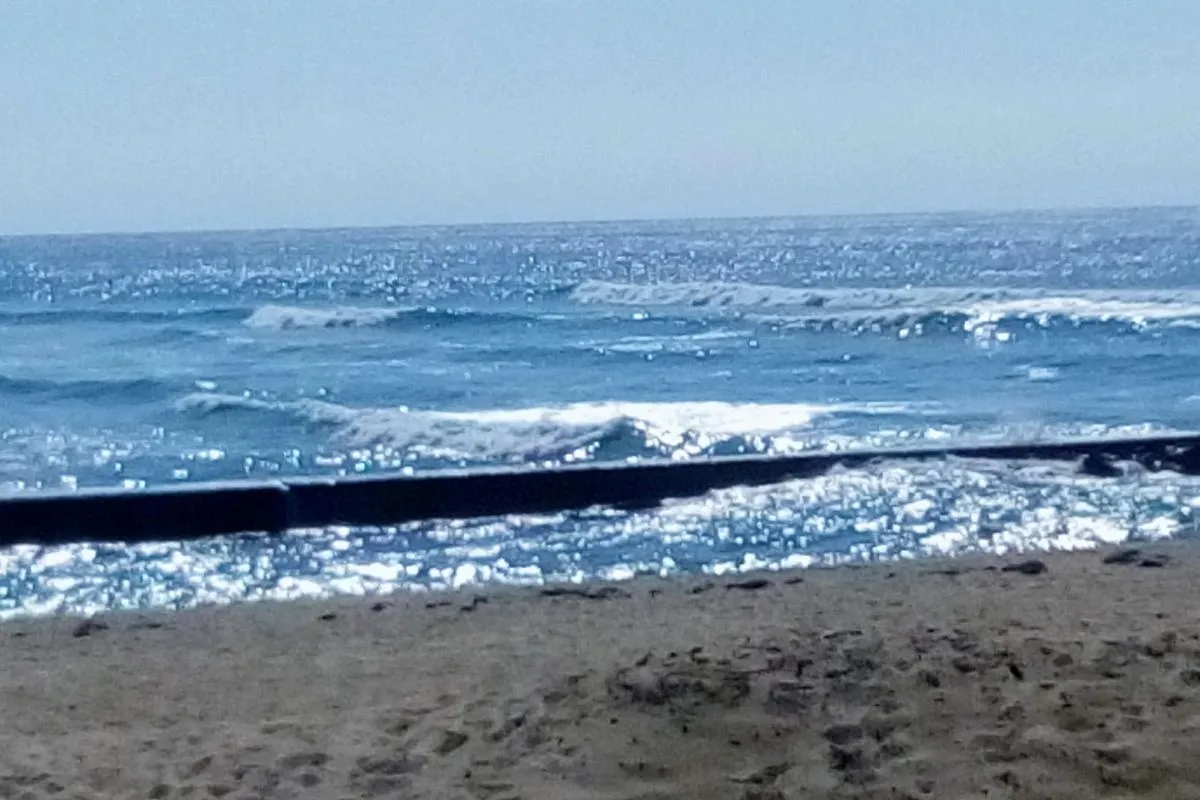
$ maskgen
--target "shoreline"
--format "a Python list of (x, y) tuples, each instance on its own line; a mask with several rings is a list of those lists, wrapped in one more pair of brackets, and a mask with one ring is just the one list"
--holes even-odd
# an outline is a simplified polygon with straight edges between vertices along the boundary
[(280, 477), (268, 480), (224, 480), (154, 486), (133, 491), (111, 488), (46, 491), (0, 497), (0, 546), (78, 544), (84, 534), (90, 543), (157, 544), (255, 532), (277, 535), (292, 530), (341, 526), (387, 526), (424, 522), (584, 511), (597, 508), (655, 508), (665, 502), (693, 499), (723, 489), (753, 489), (881, 463), (923, 463), (956, 460), (1028, 461), (1032, 464), (1074, 465), (1079, 475), (1108, 478), (1123, 476), (1122, 463), (1152, 472), (1169, 471), (1184, 477), (1200, 473), (1200, 433), (1159, 432), (1154, 435), (1063, 438), (1057, 441), (964, 442), (777, 454), (710, 456), (696, 459), (566, 463), (551, 468), (507, 467), (433, 470), (418, 474), (381, 474), (340, 477)]
[[(1200, 743), (1200, 610), (1193, 601), (1200, 578), (1200, 545), (1189, 540), (1135, 544), (1158, 562), (1103, 563), (1109, 550), (964, 557), (712, 576), (645, 577), (614, 584), (475, 587), (457, 591), (249, 603), (178, 610), (116, 611), (93, 617), (19, 617), (0, 622), (0, 702), (7, 724), (0, 738), (0, 796), (257, 797), (605, 798), (990, 797), (1200, 796)], [(1046, 567), (1004, 571), (1027, 560)]]

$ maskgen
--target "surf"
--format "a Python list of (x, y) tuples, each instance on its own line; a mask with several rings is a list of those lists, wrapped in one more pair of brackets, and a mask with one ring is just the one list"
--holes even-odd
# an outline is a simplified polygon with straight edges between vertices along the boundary
[(666, 314), (683, 310), (733, 315), (784, 328), (888, 328), (938, 325), (970, 331), (989, 324), (1025, 322), (1040, 326), (1117, 323), (1132, 326), (1168, 325), (1182, 327), (1200, 327), (1200, 290), (1075, 290), (951, 287), (822, 289), (739, 282), (621, 283), (583, 280), (570, 291), (570, 300), (586, 306), (633, 307)]
[(270, 331), (322, 330), (342, 329), (399, 327), (410, 325), (433, 327), (537, 321), (538, 316), (498, 310), (451, 309), (432, 306), (424, 307), (315, 306), (289, 306), (272, 304), (258, 307), (250, 311), (241, 322), (247, 328)]
[(877, 416), (922, 413), (922, 405), (901, 403), (779, 404), (708, 402), (601, 402), (472, 411), (419, 410), (406, 407), (355, 408), (315, 399), (275, 400), (211, 393), (193, 393), (177, 401), (176, 410), (196, 418), (237, 417), (266, 419), (274, 423), (294, 424), (327, 431), (330, 443), (337, 447), (410, 453), (431, 458), (477, 462), (509, 462), (572, 461), (654, 456), (680, 458), (711, 454), (791, 451), (806, 446), (801, 438), (818, 419), (836, 416)]

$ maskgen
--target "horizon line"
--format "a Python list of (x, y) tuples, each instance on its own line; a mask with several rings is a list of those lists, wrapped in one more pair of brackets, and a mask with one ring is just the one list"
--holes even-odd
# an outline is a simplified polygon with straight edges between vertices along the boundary
[(1024, 207), (999, 209), (967, 208), (929, 210), (775, 214), (678, 216), (574, 219), (537, 219), (514, 221), (409, 222), (376, 224), (270, 226), (257, 228), (242, 228), (198, 227), (194, 228), (62, 231), (19, 233), (0, 233), (0, 240), (51, 238), (133, 237), (182, 235), (205, 236), (280, 233), (312, 233), (332, 231), (378, 231), (408, 229), (463, 229), (493, 227), (532, 227), (556, 225), (572, 226), (702, 222), (745, 222), (774, 220), (884, 218), (965, 215), (1069, 214), (1131, 211), (1200, 210), (1200, 204), (1164, 203), (1160, 204)]

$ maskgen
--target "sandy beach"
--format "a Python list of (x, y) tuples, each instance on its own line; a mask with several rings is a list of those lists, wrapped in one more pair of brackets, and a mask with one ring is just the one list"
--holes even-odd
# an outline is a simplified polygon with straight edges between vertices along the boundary
[(1113, 560), (1112, 551), (1035, 556), (1041, 565), (1009, 560), (963, 560), (561, 588), (491, 588), (465, 593), (257, 604), (171, 613), (114, 614), (92, 619), (19, 619), (0, 625), (0, 798), (284, 798), (705, 798), (1192, 798), (1200, 796), (1200, 547), (1170, 543)]

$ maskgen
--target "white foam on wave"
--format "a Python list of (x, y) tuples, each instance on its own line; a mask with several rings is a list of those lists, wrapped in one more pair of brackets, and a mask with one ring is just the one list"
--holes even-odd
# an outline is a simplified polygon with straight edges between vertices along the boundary
[(624, 336), (610, 340), (587, 340), (577, 345), (582, 349), (616, 353), (693, 353), (717, 346), (722, 342), (737, 340), (746, 340), (754, 337), (751, 330), (713, 330), (695, 333), (672, 335), (640, 335)]
[(1034, 319), (1045, 323), (1051, 318), (1135, 323), (1162, 322), (1193, 324), (1200, 322), (1200, 290), (1083, 290), (1067, 292), (1033, 289), (978, 289), (966, 287), (815, 289), (732, 282), (633, 284), (586, 281), (573, 288), (570, 297), (579, 303), (643, 308), (678, 307), (766, 313), (762, 321), (784, 323), (840, 322), (859, 325), (907, 322), (938, 314), (967, 316), (969, 327), (1009, 319)]
[(967, 305), (962, 308), (962, 312), (982, 321), (998, 321), (1005, 318), (1038, 318), (1061, 317), (1079, 320), (1116, 321), (1143, 323), (1154, 321), (1200, 321), (1200, 297), (1191, 292), (1165, 295), (1152, 292), (1143, 292), (1114, 295), (1097, 291), (1068, 296), (1035, 296)]
[(200, 392), (186, 397), (177, 404), (181, 411), (204, 414), (236, 411), (281, 414), (308, 424), (333, 428), (332, 440), (336, 445), (351, 448), (385, 448), (441, 458), (492, 460), (518, 460), (584, 457), (588, 448), (623, 430), (636, 430), (649, 446), (663, 448), (682, 458), (736, 437), (785, 437), (808, 429), (818, 417), (841, 414), (904, 414), (917, 412), (919, 407), (907, 404), (870, 403), (856, 404), (771, 404), (708, 402), (642, 403), (609, 402), (579, 403), (559, 406), (473, 411), (421, 411), (403, 407), (358, 409), (316, 400), (276, 401)]
[(244, 396), (205, 392), (188, 394), (176, 403), (177, 411), (206, 415), (229, 411), (282, 412), (316, 425), (340, 424), (349, 420), (353, 415), (352, 409), (329, 402), (306, 399), (291, 401), (275, 401)]
[(411, 312), (411, 309), (397, 308), (342, 307), (324, 308), (311, 308), (268, 305), (256, 309), (242, 323), (248, 327), (260, 329), (277, 330), (371, 327), (387, 324)]

